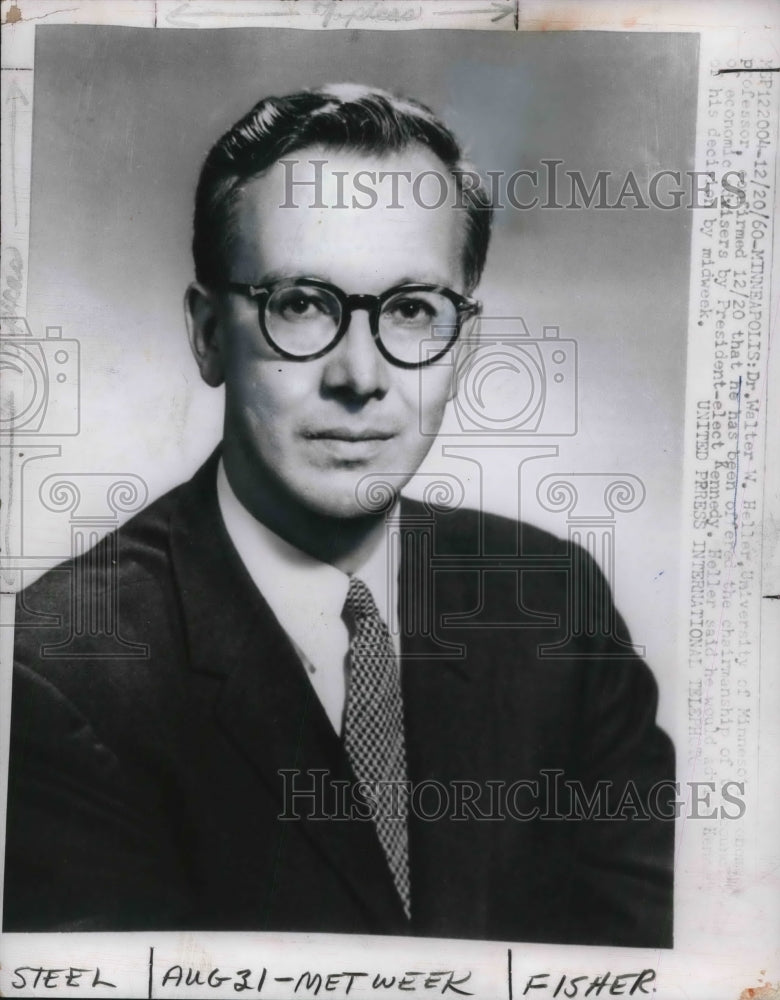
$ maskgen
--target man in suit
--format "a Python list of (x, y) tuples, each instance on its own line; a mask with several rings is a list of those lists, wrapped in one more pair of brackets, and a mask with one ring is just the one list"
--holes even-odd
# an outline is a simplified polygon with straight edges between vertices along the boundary
[[(486, 258), (490, 221), (489, 201), (449, 130), (425, 106), (353, 84), (263, 100), (216, 144), (204, 163), (196, 198), (193, 248), (197, 275), (184, 300), (191, 346), (204, 381), (226, 389), (222, 446), (193, 478), (156, 502), (86, 554), (52, 571), (18, 597), (4, 911), (6, 930), (251, 929), (385, 933), (654, 946), (671, 945), (671, 744), (655, 724), (656, 685), (646, 665), (631, 655), (615, 658), (599, 621), (588, 635), (569, 629), (573, 564), (586, 556), (527, 524), (519, 532), (526, 569), (510, 578), (480, 560), (486, 537), (504, 554), (518, 545), (518, 525), (477, 511), (445, 510), (397, 497), (424, 459), (454, 388), (451, 364), (480, 308), (472, 296)], [(107, 653), (101, 631), (77, 627), (87, 607), (73, 593), (114, 613), (128, 656)], [(398, 185), (408, 176), (419, 197), (402, 197)], [(544, 655), (568, 636), (565, 657)], [(615, 816), (598, 813), (604, 788)], [(590, 564), (576, 579), (601, 578)], [(372, 503), (379, 482), (385, 503)]]

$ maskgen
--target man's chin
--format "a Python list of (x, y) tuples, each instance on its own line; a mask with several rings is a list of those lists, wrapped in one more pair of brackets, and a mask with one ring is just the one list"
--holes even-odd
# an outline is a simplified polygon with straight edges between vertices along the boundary
[(376, 489), (369, 487), (361, 493), (359, 498), (353, 497), (325, 501), (321, 499), (308, 505), (311, 512), (320, 517), (332, 520), (355, 521), (365, 518), (375, 518), (383, 516), (391, 509), (397, 499), (397, 494), (388, 490), (384, 484)]
[(307, 505), (312, 512), (322, 517), (339, 520), (355, 520), (367, 517), (376, 517), (384, 515), (397, 501), (402, 484), (391, 480), (397, 479), (381, 473), (367, 473), (357, 477), (346, 489), (311, 492), (306, 499)]

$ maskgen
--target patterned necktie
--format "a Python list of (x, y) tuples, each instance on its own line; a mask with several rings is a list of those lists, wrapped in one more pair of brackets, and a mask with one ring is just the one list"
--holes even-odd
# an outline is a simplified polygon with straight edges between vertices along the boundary
[(345, 747), (358, 782), (400, 782), (394, 788), (397, 800), (387, 785), (379, 786), (377, 793), (378, 808), (375, 821), (378, 835), (406, 914), (410, 917), (410, 883), (408, 853), (407, 811), (406, 758), (399, 666), (388, 629), (378, 611), (369, 588), (359, 579), (352, 576), (344, 608), (344, 617), (350, 632), (350, 672), (345, 724)]

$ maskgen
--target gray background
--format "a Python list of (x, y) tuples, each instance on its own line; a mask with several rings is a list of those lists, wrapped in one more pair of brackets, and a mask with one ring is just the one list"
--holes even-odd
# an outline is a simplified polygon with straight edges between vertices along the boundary
[[(431, 105), (452, 126), (481, 170), (538, 169), (541, 158), (559, 158), (590, 180), (600, 168), (646, 180), (657, 169), (693, 169), (698, 38), (693, 35), (582, 33), (299, 31), (284, 29), (145, 31), (120, 27), (41, 27), (37, 29), (28, 317), (37, 336), (53, 324), (81, 342), (81, 433), (63, 443), (62, 458), (29, 465), (30, 486), (52, 471), (136, 473), (146, 481), (152, 498), (189, 475), (220, 437), (221, 393), (202, 386), (186, 341), (180, 300), (192, 276), (189, 247), (192, 198), (200, 163), (214, 140), (261, 96), (344, 79), (400, 90)], [(559, 445), (559, 458), (531, 461), (524, 470), (523, 517), (565, 534), (566, 520), (540, 510), (533, 494), (539, 477), (554, 472), (630, 472), (643, 480), (648, 496), (641, 509), (617, 520), (616, 596), (636, 641), (644, 644), (662, 689), (661, 719), (670, 728), (675, 693), (676, 613), (690, 228), (695, 210), (499, 210), (491, 253), (480, 291), (487, 315), (521, 315), (534, 335), (554, 324), (579, 347), (579, 431), (572, 438), (542, 439)], [(487, 508), (516, 515), (516, 468), (496, 450), (488, 460), (500, 485), (484, 500)], [(37, 524), (29, 515), (24, 525), (47, 550), (66, 556), (70, 529), (62, 516), (49, 515)], [(480, 502), (473, 466), (442, 457), (435, 446), (428, 465), (461, 477), (471, 504)]]

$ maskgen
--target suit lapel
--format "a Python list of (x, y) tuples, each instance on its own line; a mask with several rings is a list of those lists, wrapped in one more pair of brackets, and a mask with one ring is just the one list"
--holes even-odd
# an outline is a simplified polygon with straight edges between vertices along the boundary
[[(291, 642), (249, 577), (225, 530), (218, 507), (215, 482), (217, 461), (215, 454), (188, 486), (171, 524), (172, 559), (179, 584), (193, 670), (223, 677), (215, 707), (217, 721), (239, 752), (245, 756), (278, 799), (280, 814), (284, 806), (282, 770), (326, 771), (324, 812), (331, 815), (336, 808), (330, 780), (355, 781), (340, 739), (334, 731)], [(372, 823), (303, 818), (295, 824), (313, 842), (377, 923), (403, 934), (404, 913)], [(295, 787), (312, 787), (310, 775), (301, 773)]]
[[(402, 531), (407, 534), (402, 550), (407, 561), (402, 577), (419, 593), (401, 603), (402, 645), (402, 670), (409, 776), (419, 792), (416, 813), (410, 821), (410, 847), (414, 928), (424, 933), (442, 936), (484, 937), (486, 933), (491, 822), (474, 819), (451, 819), (458, 802), (458, 782), (475, 781), (485, 795), (485, 781), (494, 774), (492, 745), (485, 740), (493, 710), (490, 700), (495, 686), (490, 682), (490, 642), (464, 642), (464, 633), (449, 636), (439, 627), (444, 614), (470, 610), (474, 596), (468, 593), (465, 574), (454, 572), (431, 574), (425, 565), (430, 554), (446, 555), (455, 540), (443, 532), (437, 537), (433, 521), (427, 526), (419, 504), (405, 502), (402, 508)], [(424, 818), (438, 811), (436, 785), (440, 786), (447, 812), (437, 820)], [(405, 610), (417, 606), (427, 600), (427, 614), (417, 614), (413, 623)], [(461, 656), (441, 655), (449, 642), (454, 645), (461, 644)], [(413, 527), (404, 530), (404, 514)]]

